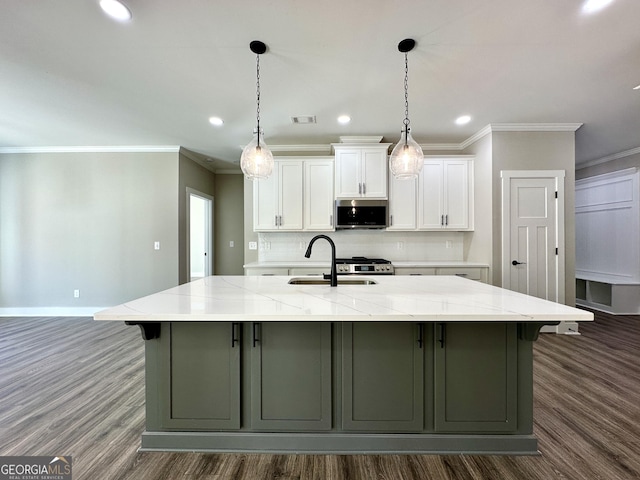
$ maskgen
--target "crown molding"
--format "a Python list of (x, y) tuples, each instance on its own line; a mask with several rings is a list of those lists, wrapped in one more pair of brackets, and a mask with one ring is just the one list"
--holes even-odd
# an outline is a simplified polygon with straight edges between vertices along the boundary
[(331, 144), (302, 144), (300, 145), (269, 145), (269, 148), (273, 153), (278, 152), (284, 152), (307, 153), (314, 153), (331, 154)]
[(39, 153), (179, 153), (181, 146), (43, 146), (41, 147), (0, 147), (0, 153), (16, 153), (20, 154)]
[(594, 160), (582, 163), (576, 166), (578, 170), (581, 169), (602, 164), (616, 160), (635, 155), (640, 153), (640, 146), (632, 149), (621, 152), (603, 157), (599, 159)]

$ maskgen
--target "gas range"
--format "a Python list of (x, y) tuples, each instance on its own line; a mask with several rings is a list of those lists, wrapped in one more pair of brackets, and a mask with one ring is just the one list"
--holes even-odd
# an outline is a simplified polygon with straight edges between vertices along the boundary
[(361, 257), (352, 257), (350, 258), (336, 258), (336, 270), (338, 275), (353, 274), (387, 275), (394, 275), (394, 268), (390, 261), (385, 259)]

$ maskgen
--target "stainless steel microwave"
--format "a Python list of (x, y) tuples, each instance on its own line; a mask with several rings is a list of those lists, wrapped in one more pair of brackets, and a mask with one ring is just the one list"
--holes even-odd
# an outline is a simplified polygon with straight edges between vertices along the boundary
[(336, 200), (336, 229), (381, 229), (387, 227), (387, 210), (388, 204), (387, 200), (350, 199), (352, 200)]

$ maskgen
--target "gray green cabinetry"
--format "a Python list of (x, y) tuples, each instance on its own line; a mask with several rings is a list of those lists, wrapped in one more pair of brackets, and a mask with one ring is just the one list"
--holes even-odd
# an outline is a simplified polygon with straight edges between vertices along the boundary
[(517, 325), (502, 323), (485, 324), (481, 323), (441, 323), (436, 325), (434, 352), (435, 403), (434, 414), (435, 430), (439, 432), (514, 432), (517, 428), (517, 373), (518, 351)]
[(142, 438), (142, 450), (258, 451), (322, 453), (393, 452), (536, 453), (538, 444), (533, 435), (533, 342), (541, 325), (505, 322), (262, 322), (176, 322), (161, 322), (159, 338), (149, 335), (146, 345), (146, 429)]
[(249, 372), (251, 383), (251, 399), (250, 424), (252, 429), (297, 431), (314, 430), (330, 430), (332, 425), (331, 410), (332, 389), (331, 366), (331, 324), (324, 322), (265, 322), (263, 323), (251, 323), (251, 367)]
[(357, 323), (344, 323), (342, 327), (342, 425), (344, 430), (367, 431), (389, 431), (398, 432), (423, 430), (424, 368), (424, 325), (407, 322), (359, 322)]
[(161, 345), (160, 364), (160, 416), (162, 425), (169, 429), (207, 430), (212, 429), (238, 429), (240, 425), (240, 365), (239, 324), (228, 322), (175, 322), (163, 324), (160, 341)]

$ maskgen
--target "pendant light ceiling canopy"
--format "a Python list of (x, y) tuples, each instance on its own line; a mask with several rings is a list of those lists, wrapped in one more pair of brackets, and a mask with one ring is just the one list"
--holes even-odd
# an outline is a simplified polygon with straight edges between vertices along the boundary
[(411, 39), (404, 39), (398, 45), (398, 50), (405, 54), (405, 77), (404, 82), (405, 104), (405, 118), (403, 122), (403, 128), (400, 140), (393, 149), (389, 161), (390, 169), (395, 178), (402, 179), (407, 179), (416, 178), (419, 174), (423, 166), (424, 156), (421, 147), (413, 139), (410, 133), (408, 107), (408, 52), (412, 50), (416, 44), (415, 40)]
[(256, 122), (257, 124), (254, 130), (254, 136), (250, 143), (243, 149), (240, 161), (241, 170), (247, 178), (251, 180), (268, 178), (272, 174), (274, 163), (273, 155), (264, 141), (264, 133), (260, 126), (260, 55), (264, 54), (267, 50), (266, 44), (260, 41), (252, 41), (250, 44), (250, 50), (256, 54)]

